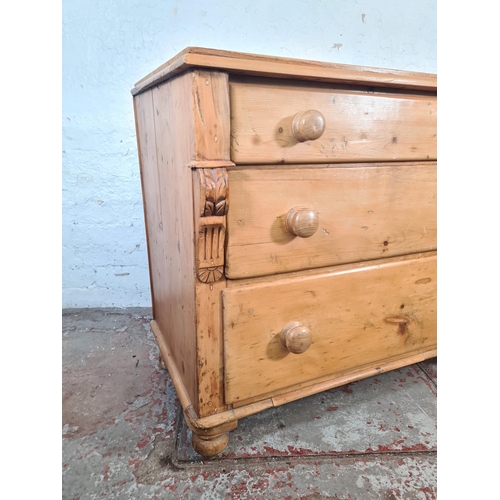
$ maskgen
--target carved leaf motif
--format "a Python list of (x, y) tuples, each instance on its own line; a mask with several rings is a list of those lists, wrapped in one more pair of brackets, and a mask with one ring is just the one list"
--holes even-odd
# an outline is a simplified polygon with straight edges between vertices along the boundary
[(225, 169), (219, 168), (213, 169), (204, 169), (201, 171), (202, 181), (205, 188), (205, 204), (204, 204), (202, 216), (219, 216), (226, 215), (228, 207), (227, 199), (228, 183)]
[(197, 274), (200, 281), (206, 283), (212, 283), (221, 279), (224, 272), (224, 251), (225, 229), (224, 221), (228, 208), (228, 182), (227, 173), (224, 168), (199, 169), (201, 185), (201, 217), (220, 217), (220, 221), (206, 225), (207, 218), (203, 223), (200, 219), (200, 231), (198, 241), (198, 269)]

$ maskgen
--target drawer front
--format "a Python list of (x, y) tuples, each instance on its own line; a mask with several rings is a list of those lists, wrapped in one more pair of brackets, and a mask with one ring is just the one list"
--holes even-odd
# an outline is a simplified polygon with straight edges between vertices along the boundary
[[(264, 163), (335, 162), (395, 160), (407, 161), (437, 159), (436, 122), (437, 109), (435, 96), (428, 96), (328, 90), (322, 88), (296, 87), (232, 82), (230, 86), (231, 100), (231, 158), (236, 163), (245, 164)], [(307, 140), (321, 132), (318, 114), (296, 115), (308, 111), (320, 112), (324, 119), (324, 131), (319, 138)]]
[[(377, 167), (364, 165), (338, 167), (286, 168), (245, 168), (228, 170), (230, 191), (230, 206), (227, 218), (226, 275), (230, 278), (243, 278), (334, 265), (432, 250), (436, 250), (436, 162), (409, 164), (381, 164)], [(298, 207), (313, 213), (313, 220), (304, 221), (312, 227), (317, 223), (317, 227), (313, 235), (294, 234), (294, 225), (287, 224), (287, 217)]]
[[(436, 345), (436, 256), (427, 256), (422, 258), (388, 263), (347, 271), (330, 273), (250, 286), (230, 288), (223, 291), (223, 313), (225, 356), (225, 403), (232, 403), (281, 390), (297, 384), (302, 384), (324, 376), (335, 376), (356, 368), (429, 349)], [(301, 336), (309, 330), (312, 341), (309, 348), (300, 354), (292, 353), (282, 343), (282, 331), (284, 326), (296, 321), (302, 329), (296, 336), (295, 341), (304, 340)], [(286, 338), (292, 345), (295, 340)]]

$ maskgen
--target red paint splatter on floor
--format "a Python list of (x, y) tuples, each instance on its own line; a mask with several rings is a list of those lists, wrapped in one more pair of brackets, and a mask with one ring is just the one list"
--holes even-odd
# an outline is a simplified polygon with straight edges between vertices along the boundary
[(334, 411), (338, 410), (339, 407), (337, 406), (331, 406), (327, 408), (326, 407), (326, 411)]
[(424, 445), (420, 443), (418, 443), (411, 446), (402, 446), (401, 449), (403, 451), (409, 452), (418, 451), (427, 451), (430, 449)]
[(103, 479), (104, 481), (108, 481), (109, 479), (109, 475), (110, 467), (109, 465), (105, 467), (104, 471), (104, 475)]
[(144, 438), (138, 442), (136, 446), (138, 449), (142, 449), (147, 446), (150, 442), (150, 441), (149, 437), (146, 437)]
[(429, 487), (422, 487), (417, 490), (425, 493), (426, 497), (426, 499), (432, 500), (436, 498), (436, 491), (433, 489)]
[(388, 445), (378, 445), (376, 450), (370, 447), (366, 449), (364, 453), (390, 453), (396, 451), (410, 452), (421, 451), (429, 451), (429, 448), (420, 443), (415, 444), (410, 446), (403, 445), (405, 440), (397, 440), (392, 443)]

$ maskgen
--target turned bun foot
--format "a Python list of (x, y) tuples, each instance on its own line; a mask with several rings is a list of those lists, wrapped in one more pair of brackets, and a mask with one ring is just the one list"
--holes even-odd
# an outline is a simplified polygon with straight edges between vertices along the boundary
[(195, 451), (202, 456), (206, 458), (213, 458), (224, 450), (228, 443), (229, 437), (229, 432), (226, 432), (219, 435), (213, 436), (200, 436), (196, 434), (192, 433), (192, 445)]

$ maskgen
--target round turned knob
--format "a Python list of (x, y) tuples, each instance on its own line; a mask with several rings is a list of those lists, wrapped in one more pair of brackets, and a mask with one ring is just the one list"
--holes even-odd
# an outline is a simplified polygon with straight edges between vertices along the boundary
[(304, 207), (293, 207), (287, 214), (285, 221), (286, 229), (293, 234), (302, 238), (307, 238), (313, 235), (317, 231), (319, 224), (319, 216), (314, 210)]
[(286, 347), (291, 353), (298, 354), (305, 352), (310, 346), (312, 342), (312, 336), (310, 330), (296, 321), (289, 323), (283, 328), (281, 335), (281, 341), (284, 347)]
[(319, 139), (325, 130), (325, 118), (319, 111), (313, 110), (309, 110), (304, 112), (300, 112), (295, 115), (292, 122), (292, 135), (300, 142)]

